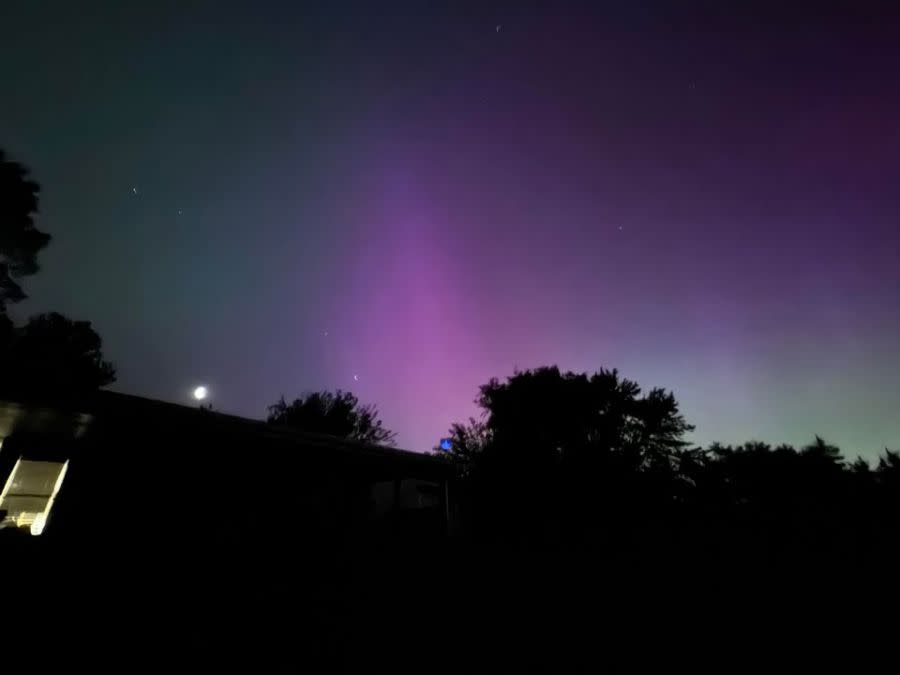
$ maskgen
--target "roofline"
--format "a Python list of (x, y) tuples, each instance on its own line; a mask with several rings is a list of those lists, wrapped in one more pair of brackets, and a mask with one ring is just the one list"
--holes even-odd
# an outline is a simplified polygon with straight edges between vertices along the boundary
[(354, 451), (384, 457), (390, 457), (437, 466), (444, 463), (433, 455), (387, 446), (367, 443), (325, 434), (304, 431), (281, 425), (274, 425), (262, 420), (167, 401), (107, 390), (99, 390), (76, 400), (70, 398), (20, 399), (0, 395), (0, 403), (15, 406), (21, 410), (34, 409), (50, 410), (80, 416), (99, 417), (108, 407), (120, 406), (162, 408), (171, 413), (206, 417), (217, 422), (246, 427), (271, 438), (300, 443), (310, 446), (341, 450), (345, 452)]

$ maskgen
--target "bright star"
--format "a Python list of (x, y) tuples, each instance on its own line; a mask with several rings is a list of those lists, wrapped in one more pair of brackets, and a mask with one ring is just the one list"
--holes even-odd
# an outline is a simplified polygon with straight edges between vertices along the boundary
[(193, 396), (196, 400), (201, 401), (207, 398), (208, 394), (208, 388), (202, 385), (195, 388), (193, 392)]

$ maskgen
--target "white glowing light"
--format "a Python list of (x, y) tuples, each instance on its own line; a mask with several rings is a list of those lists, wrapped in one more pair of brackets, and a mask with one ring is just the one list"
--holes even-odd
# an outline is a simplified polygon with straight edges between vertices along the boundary
[(206, 399), (208, 395), (208, 391), (207, 387), (201, 385), (195, 388), (193, 392), (193, 396), (196, 400), (201, 401)]
[(41, 535), (46, 525), (47, 519), (46, 515), (43, 513), (38, 513), (34, 518), (34, 519), (30, 526), (30, 535), (37, 536)]

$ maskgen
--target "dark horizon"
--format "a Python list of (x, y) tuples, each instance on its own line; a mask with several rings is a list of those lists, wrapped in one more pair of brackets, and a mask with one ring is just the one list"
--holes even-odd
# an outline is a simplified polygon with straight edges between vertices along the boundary
[(14, 317), (54, 310), (94, 323), (118, 372), (117, 391), (189, 404), (193, 386), (209, 385), (215, 409), (261, 419), (277, 397), (339, 387), (376, 406), (402, 448), (430, 451), (450, 425), (474, 413), (478, 385), (521, 369), (553, 364), (580, 373), (611, 367), (644, 386), (673, 389), (698, 444), (755, 440), (803, 446), (819, 434), (852, 458), (858, 453), (870, 461), (900, 440), (900, 327), (897, 258), (900, 92), (896, 10), (822, 10), (815, 16), (768, 4), (752, 14), (688, 3), (676, 12), (662, 2), (599, 11), (570, 3), (548, 10), (501, 4), (432, 5), (347, 3), (308, 11), (262, 3), (157, 3), (147, 8), (97, 1), (94, 12), (54, 2), (4, 7), (0, 20), (13, 27), (0, 61), (7, 94), (0, 110), (0, 144), (42, 184), (39, 227), (54, 237)]

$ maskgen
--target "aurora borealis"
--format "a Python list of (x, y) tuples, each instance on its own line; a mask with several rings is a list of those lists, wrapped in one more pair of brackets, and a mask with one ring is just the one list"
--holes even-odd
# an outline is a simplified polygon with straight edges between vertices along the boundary
[(0, 10), (3, 25), (16, 27), (2, 45), (0, 145), (30, 167), (43, 188), (40, 227), (55, 237), (17, 315), (54, 309), (93, 322), (120, 374), (116, 390), (188, 403), (194, 386), (208, 383), (215, 408), (259, 418), (275, 399), (321, 388), (343, 388), (376, 405), (402, 447), (428, 451), (455, 421), (472, 415), (477, 387), (491, 377), (550, 363), (578, 371), (616, 366), (629, 379), (674, 390), (699, 442), (759, 440), (804, 444), (816, 434), (866, 458), (900, 444), (900, 255), (900, 94), (897, 14), (822, 10), (815, 16), (764, 3), (751, 15), (709, 3), (551, 3), (332, 3), (315, 10), (300, 3), (83, 3), (18, 3)]

